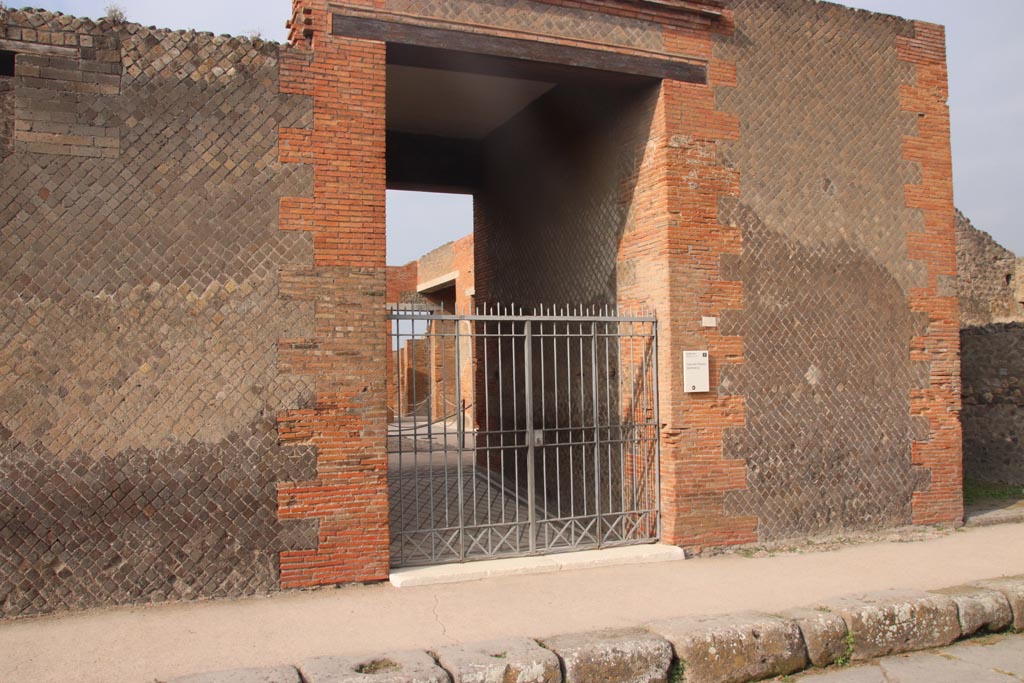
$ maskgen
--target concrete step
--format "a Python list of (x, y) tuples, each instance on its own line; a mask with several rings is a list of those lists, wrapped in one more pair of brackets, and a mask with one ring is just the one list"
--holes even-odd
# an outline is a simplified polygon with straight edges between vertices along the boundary
[(684, 551), (678, 547), (660, 544), (650, 544), (531, 557), (499, 559), (464, 563), (394, 569), (390, 575), (390, 583), (397, 588), (475, 581), (504, 576), (541, 574), (571, 570), (685, 560)]

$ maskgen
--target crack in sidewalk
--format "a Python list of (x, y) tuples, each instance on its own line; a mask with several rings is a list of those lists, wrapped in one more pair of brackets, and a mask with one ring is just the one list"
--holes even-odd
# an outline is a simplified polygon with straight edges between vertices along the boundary
[(447, 629), (445, 625), (440, 618), (438, 610), (439, 609), (440, 597), (435, 593), (433, 594), (434, 602), (432, 609), (432, 614), (435, 621), (441, 629), (442, 637), (451, 642), (456, 643), (455, 639), (448, 636)]

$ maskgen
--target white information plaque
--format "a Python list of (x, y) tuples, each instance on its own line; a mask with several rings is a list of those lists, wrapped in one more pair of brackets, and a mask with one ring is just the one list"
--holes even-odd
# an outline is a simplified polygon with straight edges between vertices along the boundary
[(710, 382), (709, 351), (684, 351), (684, 375), (685, 393), (710, 393)]

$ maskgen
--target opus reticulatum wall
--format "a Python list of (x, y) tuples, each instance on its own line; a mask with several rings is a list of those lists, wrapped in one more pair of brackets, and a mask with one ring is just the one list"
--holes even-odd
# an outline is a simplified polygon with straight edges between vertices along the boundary
[[(537, 206), (557, 215), (542, 225), (513, 210), (529, 199), (484, 182), (473, 249), (477, 300), (517, 304), (613, 304), (654, 309), (659, 319), (662, 541), (689, 549), (911, 523), (956, 524), (962, 519), (959, 358), (954, 230), (943, 29), (807, 0), (501, 0), (454, 3), (425, 0), (295, 0), (289, 46), (84, 20), (38, 11), (6, 12), (0, 20), (0, 50), (16, 53), (15, 74), (0, 77), (0, 229), (3, 233), (0, 405), (0, 602), (4, 617), (103, 604), (228, 595), (386, 578), (389, 570), (386, 436), (388, 367), (386, 304), (418, 279), (416, 272), (386, 269), (384, 206), (388, 183), (387, 78), (392, 44), (456, 45), (465, 53), (647, 79), (641, 93), (575, 151), (606, 162), (544, 194)], [(682, 352), (690, 348), (710, 351), (712, 392), (687, 395), (682, 384)], [(491, 152), (517, 144), (514, 126), (489, 142)]]

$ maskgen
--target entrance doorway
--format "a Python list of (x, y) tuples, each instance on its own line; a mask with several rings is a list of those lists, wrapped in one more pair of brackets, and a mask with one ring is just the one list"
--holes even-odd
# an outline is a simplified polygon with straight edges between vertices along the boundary
[(407, 288), (389, 298), (388, 466), (392, 567), (560, 552), (655, 541), (660, 537), (655, 317), (619, 314), (643, 294), (635, 257), (645, 249), (631, 230), (653, 201), (637, 189), (660, 91), (660, 81), (647, 77), (388, 43), (387, 174), (388, 189), (473, 195), (473, 228), (469, 257), (448, 244), (401, 268)]
[(392, 567), (408, 566), (589, 549), (656, 541), (659, 535), (659, 473), (656, 342), (657, 323), (652, 315), (624, 316), (611, 311), (538, 310), (530, 313), (497, 307), (462, 315), (426, 304), (394, 305), (388, 314), (395, 373), (389, 405), (388, 452)]

